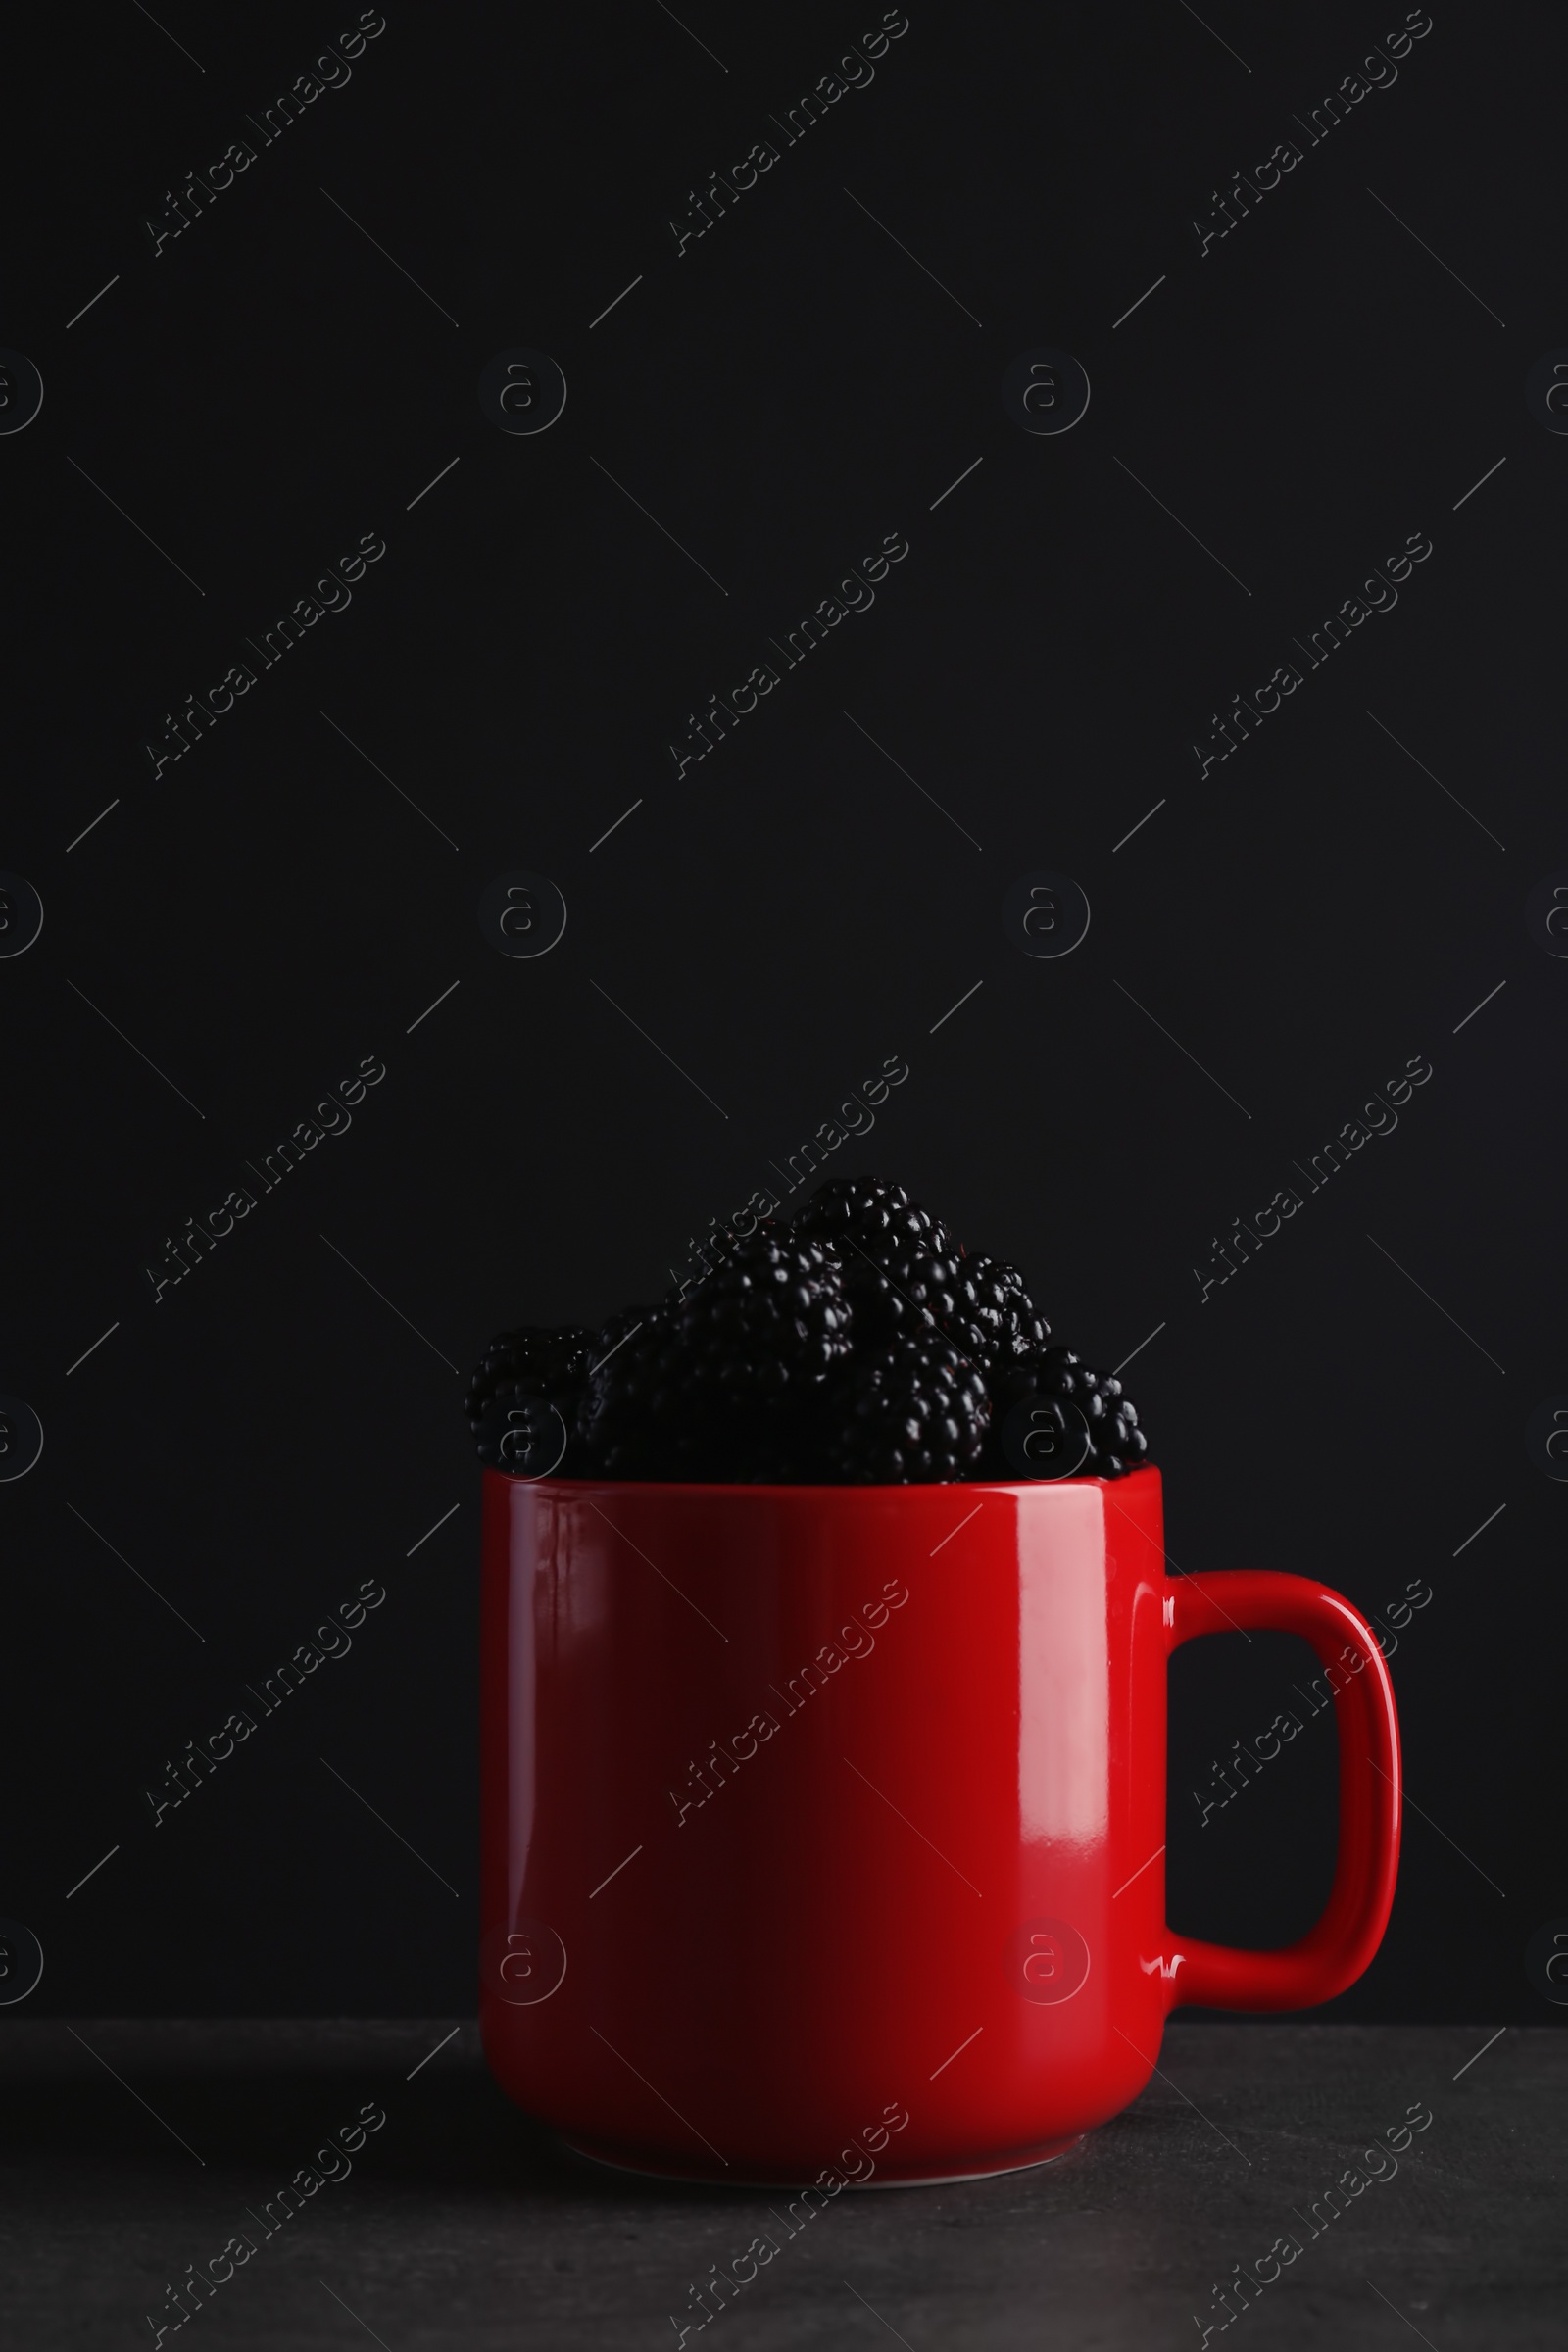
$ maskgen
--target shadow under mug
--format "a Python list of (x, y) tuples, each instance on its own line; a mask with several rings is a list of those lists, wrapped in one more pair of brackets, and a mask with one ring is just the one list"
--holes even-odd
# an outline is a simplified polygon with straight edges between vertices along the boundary
[[(1158, 1472), (1147, 1467), (1116, 1483), (785, 1487), (531, 1481), (486, 1471), (483, 1507), (481, 2034), (504, 2090), (584, 2154), (638, 2170), (722, 2182), (930, 2181), (1026, 2166), (1057, 2155), (1139, 2094), (1158, 2059), (1164, 2017), (1178, 2002), (1260, 2011), (1327, 2001), (1368, 1966), (1391, 1909), (1399, 1845), (1399, 1751), (1393, 1689), (1374, 1635), (1351, 1603), (1314, 1580), (1267, 1572), (1166, 1575)], [(1204, 1634), (1261, 1627), (1301, 1635), (1334, 1673), (1340, 1760), (1339, 1847), (1332, 1895), (1309, 1935), (1270, 1952), (1178, 1936), (1165, 1922), (1166, 1661), (1175, 1645)]]

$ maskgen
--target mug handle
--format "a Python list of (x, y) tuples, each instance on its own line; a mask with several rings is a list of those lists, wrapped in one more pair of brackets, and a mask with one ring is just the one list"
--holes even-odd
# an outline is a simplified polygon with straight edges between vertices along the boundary
[(1329, 1673), (1338, 1732), (1340, 1788), (1338, 1850), (1334, 1882), (1326, 1907), (1308, 1935), (1281, 1949), (1253, 1950), (1181, 1937), (1166, 1927), (1166, 1976), (1171, 2006), (1182, 2003), (1239, 2010), (1283, 2010), (1323, 2003), (1360, 1977), (1379, 1947), (1392, 1907), (1398, 1860), (1401, 1807), (1399, 1737), (1392, 1682), (1375, 1637), (1365, 1619), (1342, 1594), (1305, 1577), (1263, 1571), (1234, 1571), (1170, 1578), (1165, 1589), (1167, 1650), (1200, 1636), (1246, 1629), (1287, 1631), (1306, 1639)]

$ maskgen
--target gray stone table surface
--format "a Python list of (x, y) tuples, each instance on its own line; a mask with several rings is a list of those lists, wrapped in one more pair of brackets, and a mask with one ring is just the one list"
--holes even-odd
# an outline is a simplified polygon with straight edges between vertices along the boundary
[[(840, 2195), (791, 2238), (767, 2218), (788, 2193), (666, 2184), (592, 2166), (511, 2106), (487, 2076), (472, 2022), (11, 2020), (0, 2026), (1, 2341), (15, 2352), (180, 2340), (167, 2291), (244, 2232), (257, 2247), (187, 2323), (208, 2346), (347, 2352), (372, 2338), (393, 2352), (564, 2346), (666, 2349), (702, 2315), (689, 2290), (769, 2230), (779, 2249), (702, 2333), (728, 2352), (807, 2345), (859, 2352), (898, 2340), (914, 2352), (1022, 2347), (1149, 2352), (1223, 2339), (1255, 2352), (1333, 2344), (1337, 2352), (1477, 2352), (1568, 2345), (1567, 2036), (1554, 2030), (1223, 2022), (1173, 2023), (1151, 2089), (1131, 2108), (1054, 2165), (956, 2185)], [(368, 2104), (386, 2118), (339, 2178), (266, 2236), (265, 2204)], [(1432, 2115), (1387, 2176), (1313, 2231), (1313, 2204), (1410, 2110)], [(1301, 2250), (1225, 2328), (1214, 2284), (1255, 2266), (1282, 2235)]]

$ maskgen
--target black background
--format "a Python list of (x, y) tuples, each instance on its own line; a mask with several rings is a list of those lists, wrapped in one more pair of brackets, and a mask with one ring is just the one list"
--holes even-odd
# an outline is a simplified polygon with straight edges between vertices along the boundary
[[(6, 74), (4, 342), (42, 369), (42, 414), (0, 447), (10, 713), (1, 863), (42, 893), (43, 934), (0, 970), (9, 1188), (0, 1387), (42, 1416), (43, 1457), (1, 1494), (6, 1815), (0, 1903), (46, 1950), (32, 2011), (461, 2013), (473, 2001), (477, 1485), (457, 1374), (503, 1322), (595, 1317), (662, 1289), (689, 1234), (731, 1211), (890, 1054), (911, 1071), (836, 1171), (890, 1172), (1030, 1278), (1060, 1338), (1126, 1373), (1163, 1472), (1174, 1562), (1317, 1573), (1374, 1611), (1421, 1578), (1433, 1592), (1394, 1656), (1413, 1803), (1392, 1930), (1345, 2016), (1549, 2020), (1522, 1966), (1530, 1932), (1568, 1907), (1563, 1871), (1561, 1489), (1528, 1459), (1525, 1421), (1560, 1389), (1563, 966), (1526, 934), (1530, 888), (1565, 864), (1559, 658), (1567, 450), (1526, 409), (1526, 370), (1568, 338), (1560, 271), (1562, 12), (1442, 6), (1397, 72), (1317, 146), (1297, 125), (1406, 12), (1170, 5), (911, 10), (874, 75), (791, 147), (770, 123), (882, 18), (877, 7), (748, 8), (404, 11), (273, 145), (246, 125), (358, 12), (209, 12), (52, 11)], [(1305, 1651), (1239, 1636), (1185, 1651), (1173, 1667), (1169, 1908), (1187, 1930), (1268, 1944), (1310, 1923), (1333, 1864), (1333, 1750), (1321, 1723), (1203, 1828), (1191, 1791), (1286, 1704)], [(337, 1659), (156, 1830), (143, 1791), (368, 1578), (388, 1594)], [(891, 531), (910, 542), (876, 597), (681, 781), (667, 747)], [(388, 550), (332, 614), (155, 782), (144, 747), (368, 531)], [(1200, 778), (1192, 744), (1417, 531), (1434, 554), (1238, 754)], [(387, 1074), (331, 1139), (158, 1304), (146, 1270), (367, 1055)], [(1415, 1055), (1432, 1079), (1233, 1281), (1202, 1298), (1195, 1268)], [(479, 934), (479, 895), (514, 867), (553, 877), (570, 917), (547, 958), (506, 960)], [(1007, 886), (1037, 867), (1077, 878), (1094, 918), (1070, 958), (1026, 959), (1002, 931)], [(514, 345), (553, 354), (570, 389), (548, 434), (505, 436), (478, 410), (479, 369)], [(1028, 436), (1002, 408), (1007, 363), (1040, 345), (1076, 354), (1094, 392), (1070, 435)], [(155, 257), (143, 220), (240, 136), (257, 161)], [(684, 253), (666, 223), (762, 137), (780, 161)], [(1214, 191), (1295, 136), (1302, 163), (1200, 258)]]

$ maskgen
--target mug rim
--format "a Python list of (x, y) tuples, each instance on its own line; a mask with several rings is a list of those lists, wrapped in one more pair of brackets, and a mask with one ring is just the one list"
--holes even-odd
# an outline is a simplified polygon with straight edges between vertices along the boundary
[(1072, 1476), (1056, 1480), (952, 1480), (912, 1481), (882, 1485), (865, 1482), (783, 1482), (639, 1480), (608, 1477), (590, 1478), (530, 1477), (481, 1463), (482, 1477), (502, 1479), (508, 1486), (530, 1487), (551, 1493), (587, 1491), (670, 1495), (842, 1496), (865, 1494), (905, 1496), (971, 1492), (1021, 1495), (1037, 1492), (1086, 1488), (1122, 1490), (1138, 1479), (1160, 1476), (1158, 1464), (1146, 1461), (1117, 1479)]

